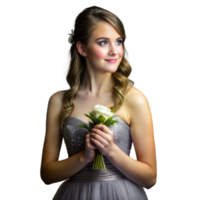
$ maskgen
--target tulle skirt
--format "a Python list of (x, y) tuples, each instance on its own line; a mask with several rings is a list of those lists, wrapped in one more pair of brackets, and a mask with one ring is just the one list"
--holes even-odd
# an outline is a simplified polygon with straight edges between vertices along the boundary
[(53, 196), (53, 200), (148, 200), (147, 196), (143, 188), (128, 179), (119, 178), (112, 180), (104, 181), (80, 182), (72, 181), (72, 183), (69, 179), (63, 182), (58, 189), (54, 197)]

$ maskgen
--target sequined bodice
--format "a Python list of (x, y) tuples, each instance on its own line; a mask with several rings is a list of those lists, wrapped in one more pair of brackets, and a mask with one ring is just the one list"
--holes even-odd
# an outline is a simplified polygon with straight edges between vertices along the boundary
[[(64, 138), (69, 157), (85, 149), (85, 137), (88, 133), (87, 129), (80, 127), (76, 127), (81, 124), (86, 124), (88, 127), (88, 124), (74, 117), (69, 117), (65, 119), (65, 124), (64, 124), (62, 133)], [(130, 133), (130, 129), (128, 125), (122, 119), (118, 117), (114, 117), (113, 119), (118, 121), (120, 123), (115, 123), (113, 127), (111, 124), (108, 128), (113, 131), (114, 141), (115, 144), (128, 155), (130, 154), (131, 147), (132, 145), (132, 141)]]
[[(90, 125), (74, 117), (69, 117), (65, 119), (62, 129), (63, 138), (65, 146), (65, 150), (68, 157), (72, 156), (77, 153), (85, 150), (85, 138), (89, 131), (85, 128), (79, 127), (76, 126), (84, 124), (88, 126)], [(74, 182), (85, 182), (106, 181), (120, 179), (126, 179), (126, 177), (108, 160), (106, 156), (103, 156), (106, 169), (106, 171), (102, 170), (92, 170), (93, 162), (88, 163), (85, 167), (73, 176), (69, 178), (69, 181)], [(114, 142), (123, 152), (131, 157), (132, 141), (130, 134), (130, 127), (120, 118), (117, 116), (112, 118), (120, 123), (115, 123), (113, 126), (111, 125), (107, 127), (114, 133)]]

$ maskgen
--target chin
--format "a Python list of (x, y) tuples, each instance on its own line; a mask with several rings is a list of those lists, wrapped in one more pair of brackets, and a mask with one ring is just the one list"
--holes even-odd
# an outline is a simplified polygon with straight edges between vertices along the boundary
[(117, 67), (114, 67), (108, 71), (111, 73), (112, 73), (116, 72), (118, 68), (119, 67), (115, 68)]

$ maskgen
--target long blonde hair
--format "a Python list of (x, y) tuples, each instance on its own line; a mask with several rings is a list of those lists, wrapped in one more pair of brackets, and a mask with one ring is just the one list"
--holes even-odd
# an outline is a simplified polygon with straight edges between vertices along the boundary
[[(83, 44), (87, 45), (92, 34), (99, 22), (105, 21), (111, 24), (121, 36), (125, 42), (126, 37), (124, 27), (122, 23), (118, 17), (109, 11), (102, 8), (96, 6), (92, 6), (85, 9), (78, 15), (75, 21), (74, 36), (75, 43), (71, 44), (70, 53), (71, 58), (69, 66), (69, 70), (66, 79), (70, 87), (70, 89), (65, 92), (63, 96), (63, 102), (64, 108), (61, 112), (59, 116), (61, 127), (64, 122), (65, 118), (66, 118), (70, 115), (74, 108), (74, 105), (72, 101), (76, 96), (76, 94), (82, 81), (84, 70), (86, 70), (86, 65), (85, 58), (79, 54), (76, 48), (76, 42), (79, 41)], [(130, 65), (126, 59), (123, 54), (122, 60), (118, 67), (117, 71), (112, 74), (115, 82), (115, 86), (113, 87), (114, 105), (113, 107), (115, 112), (120, 108), (123, 103), (124, 99), (124, 95), (128, 90), (128, 85), (134, 85), (133, 81), (127, 78), (130, 74), (132, 69)], [(122, 43), (124, 52), (128, 53), (125, 48), (124, 43)]]

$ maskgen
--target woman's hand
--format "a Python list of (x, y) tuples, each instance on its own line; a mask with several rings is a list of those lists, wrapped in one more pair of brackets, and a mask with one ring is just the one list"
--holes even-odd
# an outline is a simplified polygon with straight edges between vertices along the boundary
[(88, 163), (94, 161), (95, 153), (95, 149), (97, 149), (97, 147), (91, 143), (91, 138), (90, 131), (86, 136), (85, 144), (84, 157), (84, 158)]
[(113, 151), (116, 145), (115, 144), (113, 140), (113, 133), (107, 126), (102, 124), (97, 124), (99, 125), (95, 125), (91, 130), (91, 140), (94, 145), (98, 148), (101, 154), (106, 156)]

